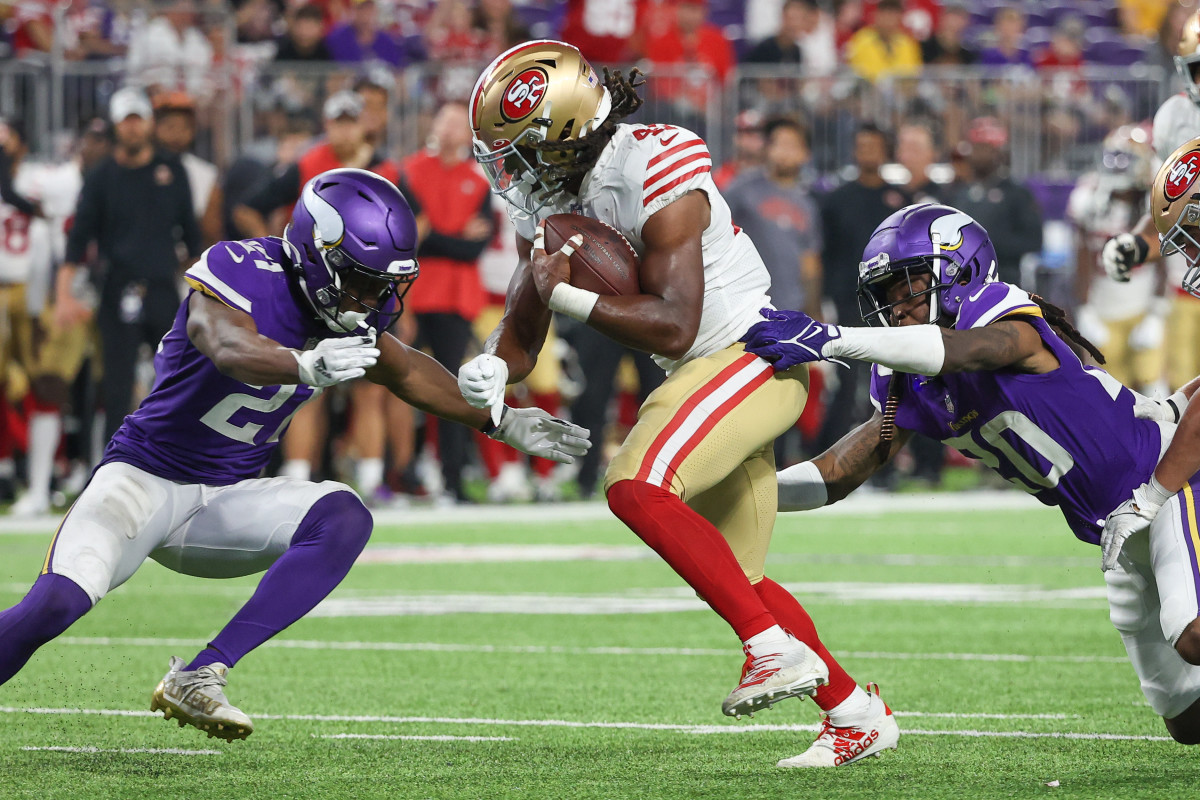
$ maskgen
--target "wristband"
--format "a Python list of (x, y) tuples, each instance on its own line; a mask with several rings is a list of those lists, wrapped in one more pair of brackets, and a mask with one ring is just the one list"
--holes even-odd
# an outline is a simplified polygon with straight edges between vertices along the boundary
[(1146, 498), (1152, 502), (1156, 503), (1155, 511), (1163, 505), (1173, 497), (1175, 493), (1168, 490), (1158, 481), (1153, 473), (1145, 485), (1145, 490)]
[(778, 511), (798, 511), (815, 509), (824, 506), (828, 501), (828, 490), (818, 467), (809, 460), (777, 472), (778, 492)]
[[(495, 434), (498, 430), (500, 425), (493, 421), (489, 414), (489, 417), (484, 425), (479, 429), (481, 433), (493, 439)], [(508, 412), (508, 407), (506, 404), (501, 411), (500, 421), (503, 421), (504, 415)]]
[(1140, 265), (1146, 262), (1149, 252), (1149, 245), (1146, 239), (1138, 234), (1133, 234), (1136, 252), (1136, 258), (1135, 265)]
[(1168, 397), (1164, 402), (1173, 409), (1175, 416), (1174, 422), (1178, 424), (1186, 410), (1189, 403), (1189, 399), (1182, 390), (1177, 392)]
[(554, 287), (547, 306), (553, 311), (562, 313), (578, 321), (586, 323), (594, 306), (599, 298), (599, 294), (572, 286), (564, 281)]

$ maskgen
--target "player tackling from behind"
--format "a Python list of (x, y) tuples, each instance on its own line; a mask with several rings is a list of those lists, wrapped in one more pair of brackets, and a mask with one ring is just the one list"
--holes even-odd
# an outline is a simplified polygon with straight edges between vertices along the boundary
[[(1200, 567), (1192, 485), (1184, 485), (1178, 501), (1165, 506), (1150, 534), (1121, 548), (1104, 518), (1130, 510), (1123, 500), (1167, 502), (1150, 477), (1199, 378), (1164, 402), (1141, 397), (1101, 370), (1083, 365), (1064, 339), (1070, 339), (1104, 362), (1099, 353), (1064, 318), (1061, 310), (995, 277), (996, 254), (986, 231), (967, 214), (946, 206), (926, 204), (903, 208), (881, 223), (867, 245), (860, 268), (859, 291), (868, 318), (886, 328), (823, 325), (802, 312), (764, 311), (768, 318), (747, 335), (747, 347), (785, 370), (816, 360), (851, 358), (873, 362), (871, 392), (875, 415), (814, 460), (783, 470), (779, 476), (781, 510), (804, 510), (840, 501), (891, 458), (914, 431), (941, 441), (980, 461), (1045, 504), (1059, 506), (1072, 532), (1086, 543), (1101, 544), (1111, 619), (1121, 635), (1147, 700), (1178, 742), (1200, 744)], [(1153, 191), (1162, 191), (1162, 172)]]
[[(856, 686), (821, 643), (810, 617), (791, 594), (763, 574), (776, 511), (773, 441), (799, 416), (807, 397), (807, 368), (774, 374), (770, 364), (745, 352), (737, 339), (756, 321), (758, 307), (769, 303), (769, 274), (749, 238), (736, 227), (710, 176), (711, 158), (699, 136), (676, 126), (620, 123), (641, 105), (635, 77), (606, 73), (602, 80), (575, 47), (553, 40), (522, 43), (498, 57), (480, 76), (470, 102), (476, 155), (516, 225), (521, 263), (509, 287), (505, 314), (481, 355), (461, 368), (458, 382), (468, 402), (480, 409), (502, 401), (506, 384), (524, 379), (534, 366), (554, 310), (568, 315), (625, 345), (653, 354), (669, 376), (640, 409), (638, 421), (609, 467), (604, 483), (610, 509), (653, 549), (736, 631), (747, 655), (742, 679), (722, 704), (726, 715), (748, 714), (791, 696), (812, 695), (835, 723), (812, 748), (781, 766), (837, 766), (896, 746), (899, 731), (884, 701)], [(570, 286), (569, 252), (545, 253), (540, 222), (552, 214), (577, 212), (612, 225), (628, 239), (640, 257), (640, 295), (602, 296)]]
[(337, 168), (314, 177), (305, 185), (283, 237), (217, 243), (184, 276), (191, 287), (155, 357), (156, 383), (151, 393), (117, 431), (85, 490), (65, 516), (51, 544), (41, 575), (20, 604), (0, 613), (0, 685), (12, 677), (39, 647), (62, 633), (110, 591), (128, 580), (148, 556), (180, 573), (219, 579), (267, 571), (251, 598), (207, 646), (188, 663), (176, 657), (152, 696), (152, 709), (225, 739), (246, 738), (253, 730), (251, 719), (224, 697), (227, 673), (243, 656), (306, 614), (338, 585), (364, 547), (372, 529), (372, 517), (357, 495), (342, 483), (258, 477), (297, 410), (328, 386), (365, 376), (417, 408), (475, 428), (528, 453), (567, 462), (587, 451), (587, 432), (535, 409), (503, 409), (499, 424), (461, 399), (453, 374), (385, 332), (402, 310), (402, 295), (418, 274), (416, 221), (396, 185), (367, 171)]

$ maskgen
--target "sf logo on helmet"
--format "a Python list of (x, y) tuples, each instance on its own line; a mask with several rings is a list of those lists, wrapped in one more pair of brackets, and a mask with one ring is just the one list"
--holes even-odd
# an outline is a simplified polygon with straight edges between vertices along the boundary
[(504, 91), (500, 109), (503, 116), (511, 123), (529, 116), (538, 105), (546, 92), (548, 81), (545, 71), (539, 68), (528, 68), (512, 79)]
[(1167, 201), (1173, 201), (1183, 196), (1192, 186), (1200, 172), (1200, 150), (1193, 150), (1181, 157), (1170, 167), (1164, 183), (1164, 191)]

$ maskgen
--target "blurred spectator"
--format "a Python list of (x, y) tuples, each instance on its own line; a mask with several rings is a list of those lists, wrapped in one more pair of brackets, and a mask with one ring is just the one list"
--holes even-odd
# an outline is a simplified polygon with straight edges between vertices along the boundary
[(762, 127), (763, 117), (757, 110), (749, 109), (738, 114), (735, 123), (735, 130), (733, 138), (733, 157), (726, 160), (713, 174), (714, 183), (723, 191), (739, 173), (762, 163), (763, 151), (765, 144)]
[(900, 0), (880, 0), (876, 8), (873, 23), (863, 28), (853, 35), (847, 43), (845, 51), (847, 63), (858, 75), (873, 83), (891, 77), (916, 75), (922, 66), (920, 48), (916, 41), (904, 31), (901, 23), (903, 8)]
[(582, 54), (595, 66), (624, 63), (633, 60), (636, 55), (631, 44), (636, 33), (641, 0), (566, 0), (566, 10), (560, 38), (579, 48)]
[(979, 57), (975, 51), (964, 44), (963, 37), (970, 22), (970, 16), (966, 6), (959, 2), (950, 2), (943, 6), (935, 29), (932, 35), (921, 44), (922, 58), (925, 65), (973, 65)]
[(184, 89), (196, 97), (207, 98), (212, 88), (210, 72), (213, 64), (213, 49), (208, 38), (198, 25), (198, 18), (193, 0), (166, 0), (159, 7), (161, 12), (131, 38), (126, 68), (126, 73), (130, 80), (144, 87), (160, 87), (166, 89)]
[(352, 0), (351, 8), (346, 21), (331, 30), (324, 41), (334, 61), (346, 63), (358, 63), (372, 61), (380, 61), (396, 68), (403, 68), (411, 60), (410, 56), (397, 40), (381, 29), (377, 3), (373, 0)]
[(359, 119), (362, 126), (365, 139), (376, 151), (381, 156), (386, 152), (389, 115), (389, 91), (384, 85), (369, 77), (364, 77), (355, 82), (354, 91), (362, 101), (362, 111)]
[(479, 0), (473, 12), (472, 25), (483, 36), (486, 43), (485, 58), (491, 58), (517, 44), (531, 39), (530, 31), (519, 20), (513, 7), (511, 0)]
[(819, 318), (821, 314), (821, 223), (818, 208), (801, 177), (810, 156), (808, 132), (795, 120), (780, 117), (769, 120), (763, 128), (765, 143), (763, 166), (743, 172), (723, 193), (737, 223), (754, 242), (771, 276), (771, 300), (779, 308), (803, 310)]
[(280, 22), (282, 4), (277, 4), (269, 0), (234, 0), (234, 9), (235, 41), (240, 44), (250, 44), (270, 41), (276, 38), (276, 27)]
[[(939, 24), (942, 6), (940, 0), (901, 0), (901, 25), (910, 36), (919, 42), (927, 40)], [(863, 22), (867, 25), (872, 25), (879, 4), (873, 0), (867, 0), (863, 9)]]
[(162, 149), (179, 157), (188, 175), (194, 210), (197, 216), (204, 246), (212, 245), (222, 238), (221, 214), (222, 194), (218, 181), (219, 172), (216, 166), (191, 152), (196, 139), (196, 110), (194, 100), (184, 92), (169, 92), (156, 95), (153, 100), (156, 142)]
[(897, 143), (896, 152), (897, 160), (908, 172), (909, 178), (903, 187), (914, 202), (937, 202), (938, 195), (942, 193), (944, 188), (932, 180), (929, 175), (930, 168), (936, 163), (937, 155), (934, 135), (928, 124), (914, 121), (903, 124), (897, 131)]
[[(472, 324), (486, 303), (477, 263), (493, 234), (490, 186), (472, 157), (470, 124), (466, 105), (451, 102), (440, 108), (434, 120), (427, 148), (403, 161), (400, 186), (417, 217), (418, 230), (424, 234), (418, 252), (422, 275), (406, 297), (407, 310), (417, 317), (417, 345), (428, 348), (441, 364), (457, 375), (472, 338)], [(440, 425), (436, 428), (446, 502), (466, 502), (462, 478), (472, 431), (461, 425)]]
[(646, 41), (645, 55), (653, 64), (688, 66), (704, 65), (719, 82), (724, 82), (736, 61), (732, 46), (720, 28), (707, 21), (708, 9), (707, 0), (676, 0), (671, 27)]
[(998, 255), (998, 276), (1001, 281), (1019, 285), (1023, 283), (1021, 265), (1023, 257), (1041, 252), (1043, 231), (1040, 207), (1030, 190), (1007, 175), (1005, 149), (1009, 136), (1002, 123), (992, 117), (981, 117), (973, 121), (968, 131), (970, 179), (946, 192), (945, 202), (969, 214), (988, 231)]
[(13, 56), (19, 59), (38, 53), (49, 53), (53, 45), (54, 21), (52, 15), (53, 4), (44, 0), (11, 0), (0, 5), (0, 20), (3, 24), (3, 30), (10, 42)]
[(234, 209), (244, 204), (276, 175), (283, 173), (290, 165), (294, 164), (309, 147), (314, 134), (315, 124), (307, 117), (300, 115), (291, 115), (286, 118), (277, 136), (257, 143), (253, 147), (243, 148), (237, 159), (226, 169), (222, 185), (222, 239), (235, 240), (245, 236), (234, 222)]
[(1048, 46), (1035, 53), (1033, 59), (1034, 67), (1040, 70), (1077, 69), (1083, 67), (1083, 39), (1086, 25), (1076, 16), (1068, 16), (1061, 19), (1055, 26)]
[(472, 9), (466, 0), (438, 0), (425, 27), (424, 34), (426, 49), (432, 59), (441, 62), (479, 62), (498, 54), (490, 50), (490, 41), (487, 34), (474, 26)]
[(89, 0), (69, 0), (64, 13), (62, 36), (65, 58), (72, 60), (83, 60), (107, 58), (125, 54), (127, 48), (123, 42), (115, 41), (117, 16), (109, 5)]
[(1180, 3), (1173, 3), (1170, 7), (1158, 31), (1156, 43), (1151, 49), (1151, 63), (1162, 71), (1166, 78), (1160, 82), (1159, 103), (1165, 102), (1184, 88), (1181, 78), (1177, 73), (1174, 58), (1177, 54), (1185, 22), (1195, 11), (1191, 8)]
[(1117, 6), (1119, 27), (1127, 35), (1149, 39), (1157, 36), (1164, 21), (1169, 15), (1172, 9), (1181, 7), (1193, 10), (1181, 2), (1163, 2), (1163, 0), (1118, 0)]
[[(877, 126), (865, 124), (860, 126), (854, 138), (854, 159), (858, 172), (854, 180), (846, 182), (820, 200), (823, 277), (824, 294), (833, 302), (838, 323), (842, 325), (861, 325), (862, 319), (857, 293), (858, 269), (863, 250), (878, 224), (895, 211), (910, 203), (911, 199), (904, 191), (885, 182), (880, 171), (891, 157), (889, 136)], [(869, 369), (863, 368), (861, 362), (852, 362), (850, 369), (837, 371), (838, 385), (830, 402), (817, 450), (825, 450), (866, 416), (863, 408), (868, 401), (866, 392)]]
[(141, 344), (153, 348), (172, 326), (179, 299), (177, 284), (181, 249), (186, 262), (200, 254), (200, 233), (193, 208), (186, 170), (176, 156), (156, 151), (153, 145), (152, 111), (149, 100), (139, 89), (128, 87), (114, 94), (109, 104), (117, 142), (112, 155), (86, 175), (56, 285), (56, 320), (61, 330), (87, 320), (92, 312), (75, 296), (76, 269), (86, 261), (89, 243), (95, 241), (106, 268), (96, 320), (103, 348), (103, 401), (106, 442), (132, 409), (132, 393)]
[(275, 61), (298, 61), (321, 62), (331, 61), (332, 57), (324, 38), (324, 16), (320, 7), (313, 4), (305, 4), (296, 8), (288, 14), (286, 31), (278, 40)]
[(779, 30), (774, 36), (764, 39), (751, 48), (741, 59), (743, 63), (758, 64), (802, 64), (802, 54), (799, 42), (800, 37), (805, 33), (805, 19), (811, 0), (785, 0), (783, 5)]
[(995, 10), (990, 37), (990, 45), (981, 51), (978, 63), (988, 66), (1033, 66), (1029, 52), (1025, 48), (1024, 41), (1026, 21), (1024, 13), (1017, 6), (1003, 6)]
[(802, 32), (799, 40), (805, 72), (810, 75), (824, 76), (832, 75), (840, 65), (834, 21), (815, 0), (803, 1)]

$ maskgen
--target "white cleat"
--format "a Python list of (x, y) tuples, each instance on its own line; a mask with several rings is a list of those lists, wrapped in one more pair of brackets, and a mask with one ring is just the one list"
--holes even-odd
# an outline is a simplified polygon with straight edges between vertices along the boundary
[(812, 649), (789, 635), (788, 644), (780, 648), (780, 652), (753, 657), (747, 645), (743, 647), (746, 657), (741, 681), (722, 704), (723, 713), (728, 716), (741, 717), (771, 706), (787, 698), (809, 696), (828, 681), (828, 667)]
[(247, 715), (229, 703), (222, 689), (227, 683), (226, 676), (229, 668), (218, 662), (189, 672), (180, 671), (185, 664), (179, 657), (171, 657), (169, 670), (152, 694), (151, 711), (164, 711), (164, 719), (176, 719), (181, 727), (189, 724), (207, 733), (210, 738), (216, 737), (230, 741), (247, 738), (253, 731), (253, 723)]
[(836, 767), (850, 764), (869, 757), (877, 757), (885, 750), (898, 748), (899, 729), (891, 711), (879, 697), (877, 687), (870, 683), (867, 688), (873, 695), (872, 703), (878, 705), (878, 714), (866, 725), (841, 728), (835, 727), (827, 716), (817, 738), (807, 751), (799, 755), (779, 761), (776, 766), (784, 768)]
[(10, 509), (10, 514), (15, 517), (24, 518), (36, 517), (50, 513), (51, 507), (50, 497), (46, 495), (27, 492), (14, 503)]

